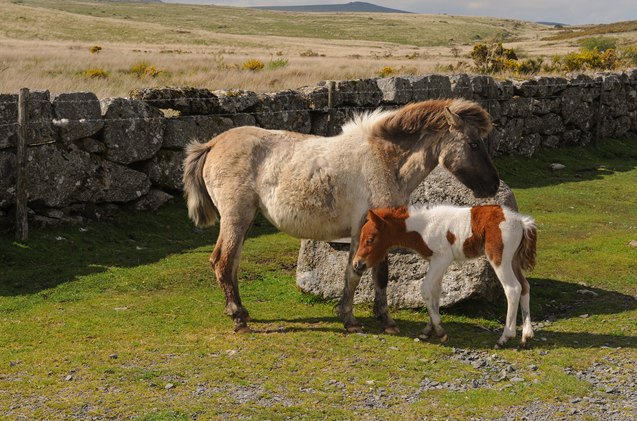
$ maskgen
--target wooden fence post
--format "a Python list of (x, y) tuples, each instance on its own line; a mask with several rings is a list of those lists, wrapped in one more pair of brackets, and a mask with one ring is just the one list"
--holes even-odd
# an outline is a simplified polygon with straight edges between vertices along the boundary
[(16, 158), (17, 177), (16, 188), (16, 240), (23, 242), (28, 239), (28, 222), (26, 164), (27, 166), (27, 147), (28, 125), (28, 117), (27, 112), (28, 108), (29, 90), (26, 88), (22, 88), (19, 93), (18, 112), (18, 138)]

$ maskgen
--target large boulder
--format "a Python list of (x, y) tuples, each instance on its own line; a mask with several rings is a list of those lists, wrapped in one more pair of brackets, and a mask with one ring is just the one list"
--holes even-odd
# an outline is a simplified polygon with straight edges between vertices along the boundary
[[(349, 243), (338, 242), (330, 243), (308, 240), (304, 240), (301, 245), (297, 267), (297, 286), (303, 291), (328, 299), (338, 299), (341, 295), (348, 254)], [(441, 304), (444, 308), (468, 299), (478, 298), (494, 301), (502, 295), (502, 289), (494, 273), (485, 258), (482, 258), (462, 263), (453, 263), (444, 274)], [(436, 168), (413, 193), (411, 199), (412, 203), (442, 203), (471, 206), (479, 204), (498, 203), (517, 210), (517, 204), (510, 188), (503, 181), (495, 198), (478, 199), (463, 185), (444, 169)], [(428, 262), (412, 252), (407, 250), (398, 249), (390, 253), (389, 258), (390, 266), (387, 292), (389, 304), (394, 307), (413, 308), (425, 306), (420, 293), (420, 284), (428, 268)], [(369, 270), (362, 278), (355, 295), (355, 303), (372, 302), (374, 297), (373, 281)]]

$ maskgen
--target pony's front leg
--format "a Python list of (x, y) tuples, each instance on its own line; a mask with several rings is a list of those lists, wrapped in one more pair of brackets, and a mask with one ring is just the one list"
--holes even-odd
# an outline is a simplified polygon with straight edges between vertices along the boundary
[(390, 315), (387, 300), (387, 288), (389, 273), (388, 271), (389, 267), (387, 258), (386, 258), (372, 268), (372, 275), (375, 287), (374, 314), (381, 323), (384, 329), (385, 333), (392, 334), (398, 334), (400, 331), (396, 323)]
[(351, 243), (345, 275), (345, 282), (342, 296), (337, 307), (337, 312), (341, 318), (347, 331), (353, 333), (362, 331), (362, 326), (353, 315), (353, 303), (355, 291), (360, 281), (361, 276), (354, 271), (352, 265), (352, 260), (358, 246), (358, 241), (354, 241), (354, 236)]
[(438, 259), (431, 259), (427, 273), (421, 285), (421, 293), (426, 305), (430, 319), (423, 331), (421, 336), (426, 339), (430, 337), (433, 330), (441, 342), (445, 342), (448, 338), (446, 333), (442, 326), (439, 311), (440, 298), (442, 287), (442, 279), (445, 271), (452, 259), (440, 258)]

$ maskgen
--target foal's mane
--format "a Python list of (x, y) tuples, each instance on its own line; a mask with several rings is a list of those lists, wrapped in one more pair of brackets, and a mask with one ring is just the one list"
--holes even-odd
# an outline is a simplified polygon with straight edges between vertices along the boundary
[(411, 104), (390, 113), (384, 118), (377, 120), (373, 130), (381, 137), (390, 138), (421, 134), (425, 132), (437, 132), (449, 126), (444, 112), (446, 107), (459, 116), (465, 123), (485, 137), (491, 131), (492, 124), (489, 115), (479, 104), (462, 99), (437, 99)]
[(383, 219), (393, 219), (404, 220), (409, 217), (409, 212), (407, 206), (398, 206), (400, 207), (384, 208), (379, 208), (372, 210), (375, 214)]

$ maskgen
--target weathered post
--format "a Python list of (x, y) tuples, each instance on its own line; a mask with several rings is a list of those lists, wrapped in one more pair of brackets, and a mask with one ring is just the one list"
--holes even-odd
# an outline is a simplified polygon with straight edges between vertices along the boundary
[(18, 112), (18, 134), (16, 159), (17, 163), (16, 200), (16, 240), (23, 242), (28, 239), (28, 220), (27, 197), (27, 176), (26, 172), (27, 156), (28, 115), (27, 114), (28, 108), (29, 90), (26, 88), (22, 88), (19, 93)]

